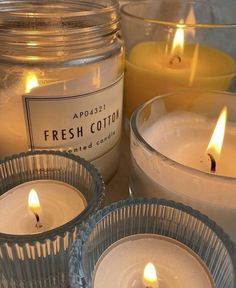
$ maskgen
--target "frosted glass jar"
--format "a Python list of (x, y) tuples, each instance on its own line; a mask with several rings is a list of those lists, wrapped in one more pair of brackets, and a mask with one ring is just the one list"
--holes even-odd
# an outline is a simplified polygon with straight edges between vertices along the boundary
[(0, 6), (0, 106), (0, 157), (31, 149), (55, 149), (74, 153), (90, 161), (99, 169), (105, 180), (109, 179), (114, 173), (117, 168), (119, 157), (119, 145), (121, 132), (123, 89), (123, 43), (119, 36), (119, 17), (117, 13), (118, 6), (115, 0), (81, 1), (36, 1), (11, 1), (1, 1)]

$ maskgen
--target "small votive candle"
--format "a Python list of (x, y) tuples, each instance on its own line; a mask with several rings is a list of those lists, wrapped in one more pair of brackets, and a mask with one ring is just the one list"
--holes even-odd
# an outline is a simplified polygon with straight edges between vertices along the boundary
[[(201, 258), (189, 248), (180, 242), (168, 237), (154, 234), (139, 234), (128, 236), (116, 242), (106, 249), (96, 264), (93, 276), (93, 288), (111, 287), (116, 288), (122, 287), (127, 288), (158, 288), (171, 288), (175, 287), (188, 288), (191, 282), (191, 288), (213, 288), (213, 282), (209, 272)], [(156, 268), (158, 279), (155, 281), (144, 281), (143, 276), (145, 265), (150, 260)]]
[(0, 164), (0, 217), (5, 220), (0, 222), (0, 264), (2, 268), (0, 274), (2, 283), (7, 286), (27, 288), (28, 287), (68, 287), (68, 252), (74, 241), (82, 222), (101, 205), (104, 188), (102, 179), (93, 165), (78, 157), (65, 152), (53, 151), (36, 151), (14, 155), (3, 160)]
[[(235, 284), (235, 272), (236, 266), (235, 247), (227, 235), (214, 223), (205, 216), (189, 207), (171, 201), (154, 199), (137, 198), (124, 200), (113, 204), (96, 213), (81, 229), (72, 250), (69, 264), (70, 270), (70, 284), (72, 288), (97, 288), (106, 287), (143, 288), (147, 287), (156, 288), (166, 288), (175, 287), (188, 288), (191, 282), (191, 287), (233, 288)], [(152, 263), (156, 270), (156, 277), (145, 279), (143, 275), (145, 266), (148, 262)]]

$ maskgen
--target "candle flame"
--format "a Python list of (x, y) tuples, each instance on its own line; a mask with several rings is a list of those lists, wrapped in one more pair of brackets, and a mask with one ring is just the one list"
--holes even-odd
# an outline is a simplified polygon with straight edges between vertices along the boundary
[(38, 80), (36, 75), (32, 72), (29, 72), (26, 77), (25, 88), (25, 92), (28, 93), (34, 88), (39, 86)]
[(209, 143), (207, 149), (207, 153), (210, 153), (215, 156), (213, 157), (219, 158), (221, 153), (224, 137), (225, 133), (225, 129), (227, 117), (227, 107), (225, 106), (222, 110), (218, 119), (216, 125)]
[(186, 24), (195, 24), (196, 22), (195, 14), (194, 11), (193, 6), (192, 4), (189, 10), (188, 14), (185, 21)]
[[(193, 6), (192, 4), (189, 10), (188, 14), (185, 20), (185, 23), (190, 25), (192, 25), (196, 24), (196, 20), (194, 11)], [(195, 39), (195, 28), (193, 27), (188, 27), (188, 29), (186, 29), (186, 35), (191, 35), (193, 39), (194, 37)]]
[(33, 189), (32, 188), (28, 196), (28, 206), (31, 210), (33, 213), (37, 213), (40, 209), (40, 203), (37, 192)]
[(145, 286), (145, 287), (152, 288), (158, 288), (159, 286), (159, 279), (158, 279), (155, 267), (152, 263), (149, 262), (145, 267), (144, 269), (143, 276), (143, 282)]
[(174, 38), (171, 51), (171, 55), (176, 54), (179, 56), (181, 56), (183, 54), (184, 46), (184, 29), (185, 25), (183, 23), (183, 19), (181, 19), (180, 22), (180, 24), (177, 24), (177, 29)]

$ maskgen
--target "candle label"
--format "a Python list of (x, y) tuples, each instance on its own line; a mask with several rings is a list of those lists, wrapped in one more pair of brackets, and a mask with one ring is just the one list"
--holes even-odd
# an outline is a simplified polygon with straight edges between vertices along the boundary
[(105, 153), (117, 144), (121, 135), (122, 115), (123, 93), (123, 75), (118, 81), (105, 88), (88, 94), (65, 97), (65, 96), (58, 97), (23, 95), (23, 100), (28, 138), (28, 144), (31, 149), (61, 149), (81, 156), (91, 161)]

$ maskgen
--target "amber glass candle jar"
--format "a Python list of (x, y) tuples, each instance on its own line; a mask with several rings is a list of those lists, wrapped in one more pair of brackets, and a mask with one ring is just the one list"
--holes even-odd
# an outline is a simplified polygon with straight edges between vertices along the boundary
[(0, 6), (0, 106), (0, 157), (26, 150), (43, 149), (58, 149), (76, 154), (92, 162), (100, 171), (106, 180), (110, 178), (117, 168), (119, 156), (119, 144), (121, 132), (122, 109), (123, 71), (123, 43), (119, 36), (119, 17), (117, 13), (118, 5), (115, 0), (81, 1), (64, 0), (54, 1), (11, 1), (1, 1)]

